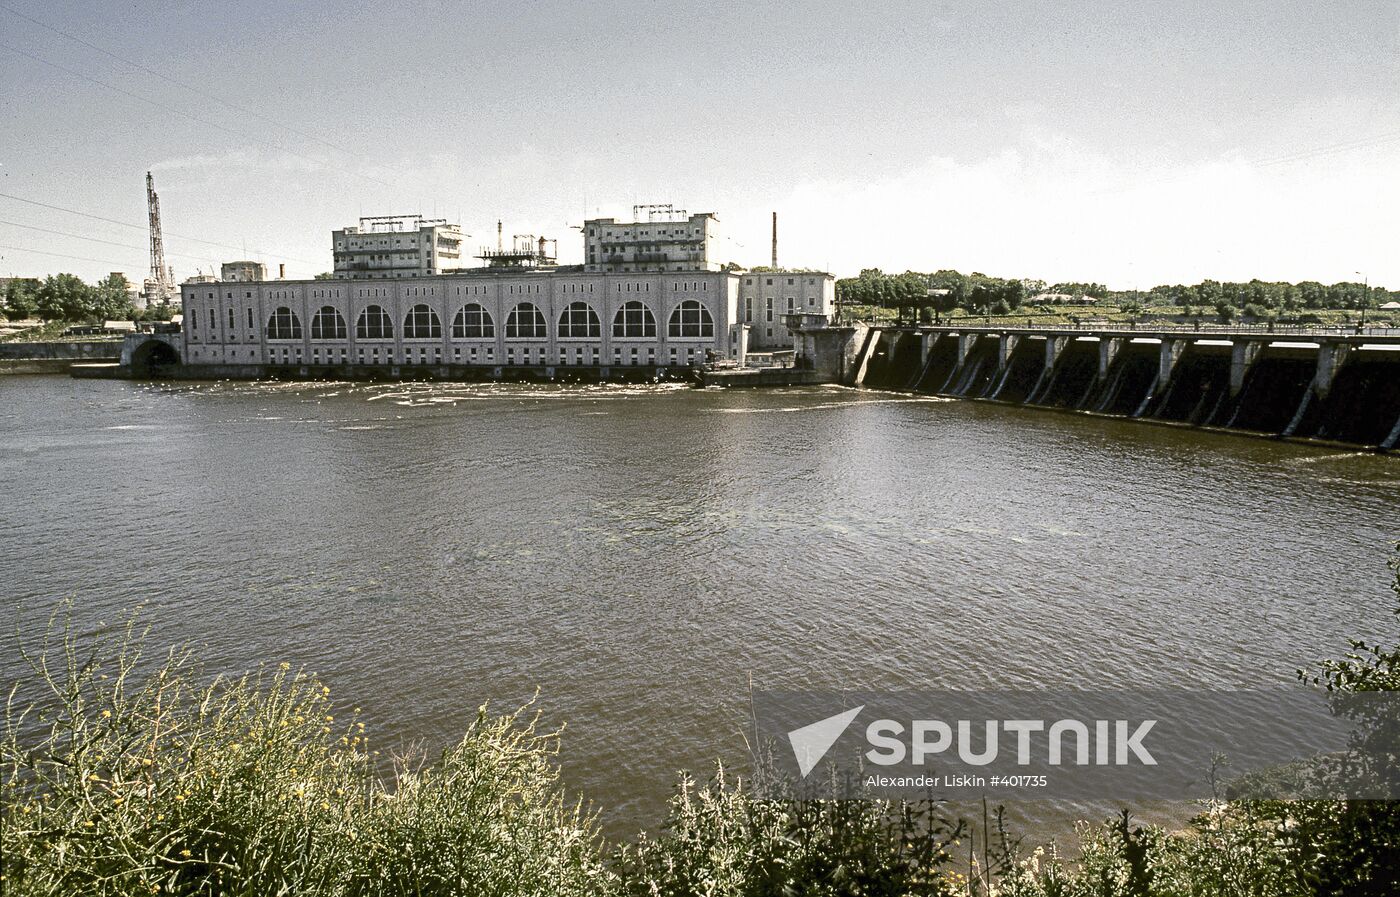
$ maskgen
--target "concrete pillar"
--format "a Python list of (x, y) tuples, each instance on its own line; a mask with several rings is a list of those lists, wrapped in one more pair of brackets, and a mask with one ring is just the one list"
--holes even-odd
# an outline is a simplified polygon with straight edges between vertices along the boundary
[(1168, 384), (1175, 366), (1186, 346), (1187, 341), (1163, 338), (1160, 350), (1159, 362), (1158, 385)]
[(936, 332), (921, 334), (920, 362), (922, 367), (926, 366), (930, 355), (933, 348), (941, 334)]
[(1005, 333), (1000, 334), (998, 353), (998, 370), (1005, 370), (1009, 363), (1009, 360), (1019, 339), (1016, 335)]
[(1123, 338), (1116, 338), (1100, 337), (1099, 349), (1098, 378), (1102, 380), (1106, 377), (1109, 369), (1125, 341)]
[(968, 354), (978, 338), (979, 334), (973, 333), (962, 333), (957, 335), (958, 341), (958, 365), (961, 367), (965, 361)]
[(1231, 397), (1237, 395), (1242, 388), (1247, 373), (1265, 343), (1258, 340), (1249, 340), (1239, 337), (1235, 337), (1232, 346), (1229, 392)]
[(1053, 370), (1055, 364), (1059, 353), (1067, 343), (1068, 338), (1061, 336), (1050, 336), (1046, 338), (1045, 353), (1045, 369), (1047, 372)]
[(1329, 392), (1337, 371), (1343, 365), (1349, 350), (1348, 344), (1324, 342), (1319, 345), (1316, 374), (1314, 378), (1313, 387), (1319, 398), (1325, 398)]

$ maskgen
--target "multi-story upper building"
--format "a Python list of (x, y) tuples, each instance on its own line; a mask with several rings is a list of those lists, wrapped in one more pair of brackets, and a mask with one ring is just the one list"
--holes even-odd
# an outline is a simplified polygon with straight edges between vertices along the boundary
[(425, 219), (418, 215), (361, 217), (359, 225), (333, 231), (332, 237), (335, 277), (349, 279), (385, 279), (436, 275), (461, 266), (463, 235), (459, 226), (440, 219)]
[(783, 316), (797, 313), (832, 316), (835, 309), (835, 277), (828, 273), (815, 271), (778, 269), (742, 272), (739, 282), (739, 321), (750, 326), (750, 348), (756, 350), (794, 348), (794, 336), (785, 324)]
[(648, 210), (648, 221), (619, 222), (611, 218), (591, 219), (584, 221), (585, 271), (609, 273), (707, 271), (719, 270), (721, 265), (715, 258), (714, 248), (718, 237), (718, 218), (712, 213), (688, 214), (669, 206), (639, 206), (634, 208), (634, 218), (643, 208)]

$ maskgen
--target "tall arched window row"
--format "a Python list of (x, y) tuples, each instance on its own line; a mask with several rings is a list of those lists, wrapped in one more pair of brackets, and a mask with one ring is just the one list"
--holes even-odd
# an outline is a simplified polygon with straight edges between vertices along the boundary
[(688, 300), (679, 304), (673, 311), (668, 323), (668, 336), (672, 338), (714, 338), (714, 321), (708, 309), (697, 300)]
[(585, 302), (573, 302), (565, 308), (559, 319), (558, 334), (559, 338), (599, 338), (601, 334), (601, 322), (596, 312)]
[(511, 311), (507, 319), (505, 336), (509, 339), (544, 339), (547, 335), (547, 327), (545, 319), (538, 307), (531, 303), (526, 302), (516, 305)]
[(295, 313), (286, 307), (278, 307), (269, 318), (266, 330), (267, 340), (294, 340), (302, 338), (302, 329), (300, 320)]
[(357, 321), (356, 332), (357, 339), (393, 339), (393, 323), (387, 312), (380, 305), (369, 305), (361, 313)]
[(489, 312), (480, 304), (472, 303), (464, 306), (456, 312), (452, 326), (452, 338), (457, 339), (494, 339), (495, 335), (494, 322)]
[(345, 340), (347, 335), (347, 327), (344, 318), (334, 306), (323, 306), (314, 315), (311, 326), (311, 339), (316, 340)]
[(439, 317), (431, 307), (425, 304), (419, 304), (412, 307), (406, 315), (404, 323), (404, 339), (440, 339), (442, 335), (442, 329)]
[(644, 338), (656, 336), (656, 320), (647, 304), (635, 300), (624, 303), (618, 310), (613, 323), (613, 336), (619, 338)]

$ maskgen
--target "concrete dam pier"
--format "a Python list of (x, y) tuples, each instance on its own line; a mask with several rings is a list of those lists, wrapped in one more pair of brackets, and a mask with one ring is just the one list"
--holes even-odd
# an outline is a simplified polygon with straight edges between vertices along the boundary
[(915, 327), (911, 328), (843, 328), (853, 348), (840, 358), (841, 380), (851, 385), (1002, 402), (1295, 438), (1325, 440), (1393, 450), (1400, 444), (1400, 333), (1270, 332), (1240, 328), (1204, 330), (1052, 329), (976, 327)]

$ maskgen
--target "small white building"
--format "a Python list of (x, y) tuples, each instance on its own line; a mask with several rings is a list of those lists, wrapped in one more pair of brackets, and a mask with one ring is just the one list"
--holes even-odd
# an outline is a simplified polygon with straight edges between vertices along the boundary
[(418, 215), (362, 217), (358, 225), (332, 231), (332, 243), (335, 277), (347, 279), (387, 279), (435, 275), (461, 266), (463, 234), (459, 226), (442, 219), (425, 219)]
[(835, 308), (835, 277), (829, 273), (809, 270), (758, 270), (741, 273), (739, 280), (739, 320), (750, 327), (750, 348), (755, 350), (795, 348), (794, 336), (784, 322), (783, 315), (800, 314), (833, 316)]

